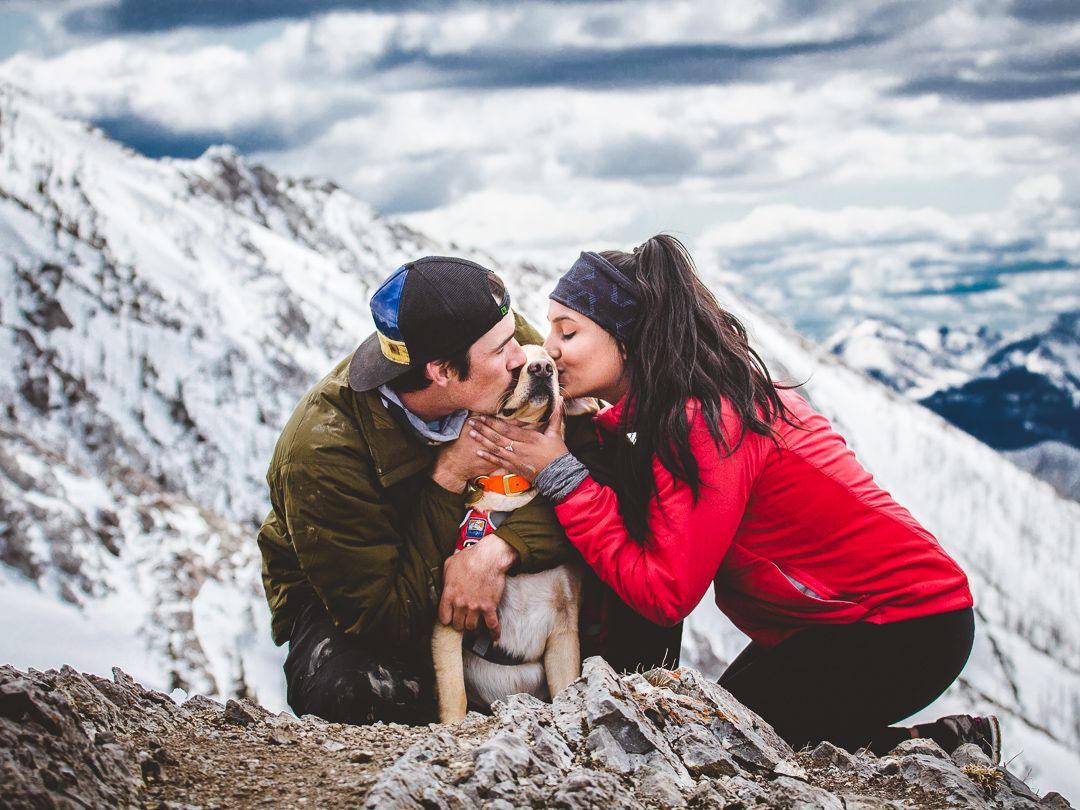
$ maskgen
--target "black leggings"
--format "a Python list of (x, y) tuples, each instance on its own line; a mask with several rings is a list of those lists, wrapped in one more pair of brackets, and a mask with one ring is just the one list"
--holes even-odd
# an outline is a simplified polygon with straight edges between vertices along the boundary
[(718, 682), (767, 721), (796, 750), (827, 740), (850, 751), (866, 746), (880, 756), (911, 735), (906, 729), (888, 727), (929, 705), (948, 688), (964, 668), (974, 639), (974, 611), (970, 608), (936, 615), (886, 624), (859, 623), (808, 627), (775, 647), (767, 648), (751, 643), (727, 668)]

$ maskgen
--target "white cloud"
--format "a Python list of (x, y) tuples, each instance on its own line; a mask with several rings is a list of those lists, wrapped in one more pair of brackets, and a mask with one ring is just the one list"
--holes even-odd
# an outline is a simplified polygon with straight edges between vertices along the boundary
[[(473, 5), (384, 14), (340, 12), (284, 24), (250, 47), (192, 29), (74, 44), (66, 40), (57, 55), (23, 53), (0, 65), (0, 74), (64, 110), (90, 119), (133, 116), (173, 133), (220, 133), (241, 139), (268, 134), (258, 158), (285, 172), (328, 177), (438, 237), (477, 244), (507, 256), (559, 262), (584, 245), (633, 246), (655, 230), (673, 230), (732, 264), (754, 258), (778, 290), (792, 288), (788, 275), (817, 290), (824, 268), (847, 272), (855, 290), (886, 281), (896, 289), (940, 282), (945, 267), (956, 274), (1014, 240), (1027, 239), (1040, 260), (1075, 254), (1079, 239), (1074, 188), (1080, 187), (1080, 93), (968, 103), (956, 94), (990, 89), (1003, 76), (1041, 82), (1080, 47), (1080, 25), (1031, 26), (982, 3), (827, 4), (801, 13), (790, 3), (732, 4), (639, 0), (630, 3)], [(578, 74), (552, 80), (574, 58), (644, 46), (671, 46), (671, 51), (639, 50), (610, 76), (642, 75), (642, 82), (620, 81), (618, 91)], [(681, 55), (700, 73), (697, 83), (650, 85), (647, 59)], [(701, 44), (726, 46), (705, 68), (695, 67)], [(861, 36), (864, 44), (818, 52), (810, 45)], [(746, 48), (780, 48), (771, 60), (741, 53)], [(937, 92), (902, 92), (921, 80)], [(990, 288), (980, 295), (993, 302), (1009, 296)], [(496, 54), (522, 55), (503, 67)], [(785, 46), (810, 51), (785, 58)], [(939, 303), (928, 299), (918, 305), (931, 312)]]
[(737, 221), (723, 223), (703, 233), (695, 244), (700, 266), (715, 270), (716, 277), (821, 338), (840, 321), (873, 314), (915, 326), (945, 323), (955, 326), (993, 324), (1004, 331), (1031, 329), (1052, 319), (1054, 313), (1080, 308), (1076, 266), (1070, 266), (1067, 245), (1076, 245), (1080, 227), (1080, 206), (1058, 204), (1063, 184), (1055, 175), (1046, 175), (1022, 180), (1000, 208), (984, 213), (957, 215), (936, 208), (852, 207), (829, 211), (786, 205), (760, 206)]

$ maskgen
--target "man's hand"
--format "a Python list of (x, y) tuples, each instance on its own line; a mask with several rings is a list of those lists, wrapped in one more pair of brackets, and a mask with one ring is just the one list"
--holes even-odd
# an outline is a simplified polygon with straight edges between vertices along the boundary
[(496, 534), (488, 534), (478, 543), (451, 556), (444, 564), (444, 586), (438, 612), (438, 621), (460, 630), (475, 630), (482, 618), (494, 641), (498, 640), (501, 629), (496, 611), (504, 589), (506, 572), (517, 559), (517, 552)]
[(467, 431), (462, 431), (462, 435), (456, 440), (442, 446), (439, 450), (432, 474), (433, 481), (444, 489), (456, 493), (463, 492), (468, 482), (482, 475), (491, 474), (497, 468), (491, 462), (480, 457), (477, 452), (482, 446), (474, 436), (470, 436)]

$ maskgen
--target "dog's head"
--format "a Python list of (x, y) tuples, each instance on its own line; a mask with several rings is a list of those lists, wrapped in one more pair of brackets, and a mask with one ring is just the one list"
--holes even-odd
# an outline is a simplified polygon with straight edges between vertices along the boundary
[(526, 358), (526, 363), (517, 370), (516, 377), (501, 399), (496, 415), (503, 418), (533, 423), (544, 423), (551, 415), (558, 392), (558, 374), (554, 362), (541, 345), (522, 345)]

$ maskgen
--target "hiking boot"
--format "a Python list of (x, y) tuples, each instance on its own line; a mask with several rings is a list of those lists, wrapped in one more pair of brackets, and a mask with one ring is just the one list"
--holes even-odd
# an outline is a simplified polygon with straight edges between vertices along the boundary
[(952, 715), (941, 718), (933, 725), (938, 727), (938, 733), (931, 736), (950, 754), (964, 743), (975, 743), (985, 754), (994, 766), (1000, 762), (1000, 726), (996, 716)]

